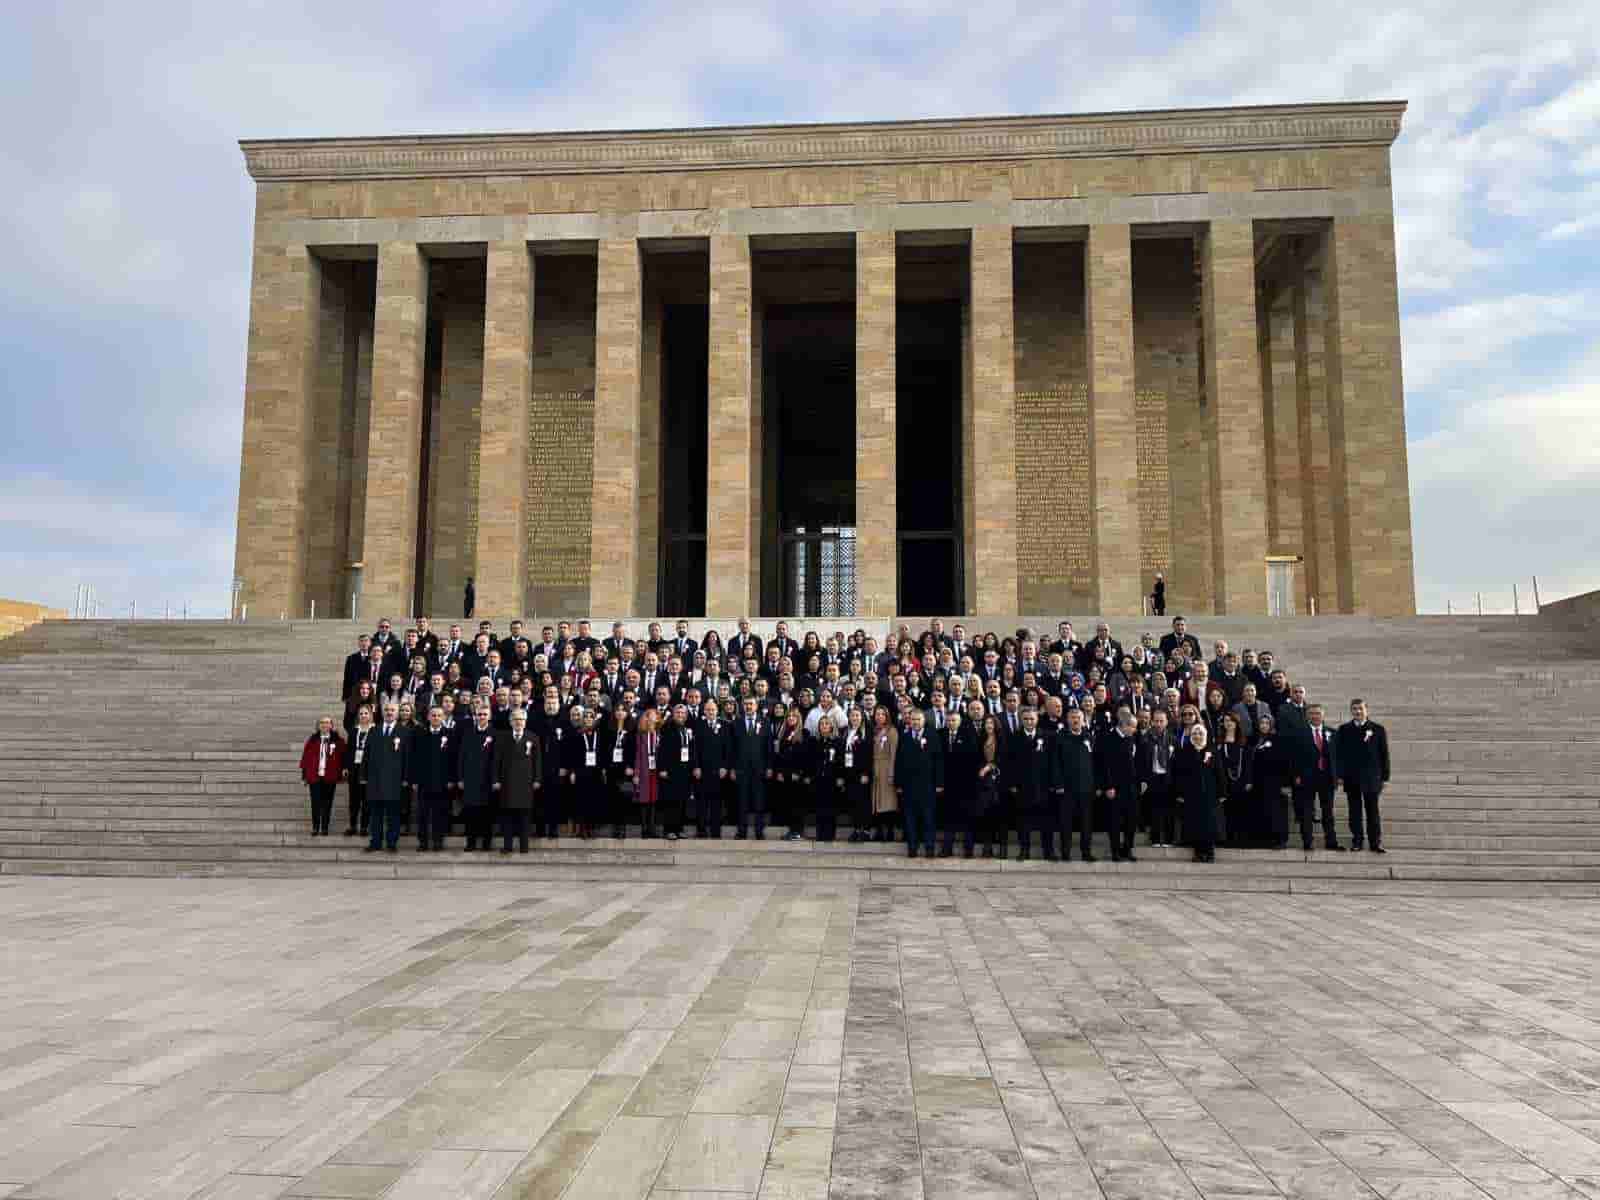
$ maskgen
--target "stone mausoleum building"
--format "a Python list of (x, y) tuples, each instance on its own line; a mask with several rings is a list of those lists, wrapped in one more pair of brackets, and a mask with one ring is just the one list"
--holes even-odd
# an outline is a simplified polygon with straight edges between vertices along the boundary
[(874, 615), (946, 613), (1138, 613), (1155, 571), (1167, 576), (1169, 612), (1413, 612), (1414, 592), (1389, 153), (1405, 104), (1379, 102), (1089, 115), (653, 131), (244, 141), (256, 206), (236, 575), (250, 615), (348, 614), (356, 591), (361, 616), (458, 613), (465, 578), (474, 576), (481, 614)]

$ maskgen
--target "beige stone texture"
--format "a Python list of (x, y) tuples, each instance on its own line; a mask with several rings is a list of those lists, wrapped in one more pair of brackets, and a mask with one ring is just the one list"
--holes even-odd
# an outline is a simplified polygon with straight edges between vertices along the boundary
[[(1277, 289), (1269, 306), (1262, 306), (1260, 316), (1266, 329), (1263, 381), (1263, 411), (1268, 483), (1268, 553), (1305, 558), (1304, 539), (1304, 498), (1302, 492), (1294, 293), (1292, 287)], [(1303, 562), (1296, 567), (1296, 613), (1308, 613), (1308, 575)]]
[[(962, 607), (1138, 610), (1155, 569), (1167, 573), (1170, 609), (1258, 612), (1265, 608), (1265, 553), (1302, 553), (1303, 603), (1325, 611), (1406, 612), (1414, 602), (1389, 157), (1404, 105), (1380, 102), (1087, 116), (612, 134), (261, 141), (242, 145), (257, 199), (236, 569), (252, 616), (346, 611), (349, 562), (366, 561), (364, 616), (455, 607), (467, 571), (478, 574), (480, 611), (650, 610), (659, 596), (662, 305), (676, 302), (652, 291), (643, 256), (711, 259), (711, 422), (749, 437), (711, 440), (707, 604), (728, 616), (774, 606), (780, 571), (767, 489), (780, 465), (762, 407), (761, 305), (856, 298), (861, 333), (870, 335), (872, 278), (852, 275), (843, 246), (893, 247), (893, 299), (913, 303), (939, 274), (919, 253), (969, 247), (962, 340)], [(454, 286), (439, 293), (430, 355), (427, 278), (447, 278), (486, 247), (531, 261), (515, 332), (498, 352), (492, 298), (484, 297), (481, 411), (470, 413), (470, 319)], [(864, 498), (874, 488), (893, 502), (896, 467), (864, 434), (857, 477), (860, 612), (896, 606), (895, 529)], [(758, 261), (772, 247), (804, 239), (839, 262), (765, 287)], [(892, 402), (894, 362), (860, 338), (858, 405), (873, 387)], [(1083, 257), (1127, 230), (1126, 271), (1097, 274)], [(1115, 321), (1085, 316), (1098, 278), (1115, 294)], [(1251, 309), (1255, 240), (1270, 284), (1259, 320)], [(416, 520), (424, 462), (426, 520)], [(1054, 453), (1053, 491), (1040, 482)], [(1303, 270), (1284, 265), (1286, 240)]]
[(896, 234), (888, 232), (863, 232), (856, 236), (856, 347), (856, 614), (860, 616), (889, 616), (898, 610), (896, 410)]
[(1097, 588), (1096, 609), (1104, 615), (1136, 615), (1141, 612), (1139, 481), (1135, 404), (1135, 356), (1130, 228), (1125, 225), (1094, 225), (1089, 228), (1085, 273), (1089, 371), (1089, 434), (1093, 505), (1092, 530), (1092, 562)]
[(1084, 611), (1094, 607), (1094, 580), (1091, 562), (1092, 510), (1083, 243), (1075, 240), (1017, 244), (1014, 255), (1015, 431), (1018, 581), (1021, 608), (1028, 611)]
[(527, 454), (529, 407), (532, 379), (535, 261), (525, 242), (496, 242), (487, 247), (476, 537), (474, 558), (477, 610), (485, 614), (510, 615), (521, 613), (526, 586)]
[(638, 242), (633, 237), (602, 240), (598, 252), (592, 511), (590, 595), (592, 611), (623, 615), (633, 608), (637, 593), (639, 496), (639, 431), (641, 386), (642, 266)]
[(1316, 247), (1304, 258), (1294, 286), (1296, 376), (1302, 488), (1302, 526), (1304, 533), (1308, 601), (1314, 597), (1316, 613), (1340, 612), (1333, 510), (1330, 491), (1331, 477), (1325, 348), (1327, 325), (1324, 283), (1325, 254), (1319, 238)]
[(1008, 224), (974, 227), (971, 242), (971, 412), (967, 431), (973, 469), (968, 487), (973, 499), (971, 560), (975, 577), (968, 579), (967, 592), (976, 610), (1013, 607), (1018, 599), (1016, 496), (1013, 274), (1013, 230)]
[[(1174, 447), (1181, 429), (1187, 425), (1198, 431), (1200, 377), (1195, 245), (1192, 236), (1135, 239), (1132, 253), (1136, 394), (1140, 463), (1141, 561), (1143, 592), (1148, 592), (1158, 570), (1166, 577), (1169, 612), (1181, 605), (1194, 610), (1209, 606), (1210, 586), (1209, 521), (1206, 516), (1204, 479), (1188, 468), (1205, 463), (1205, 455), (1192, 452), (1186, 460)], [(1194, 550), (1183, 544), (1183, 532), (1203, 547)], [(1180, 485), (1188, 490), (1184, 502), (1179, 501)], [(1198, 594), (1207, 597), (1205, 605), (1196, 601)]]
[(365, 516), (364, 567), (360, 616), (373, 619), (409, 615), (415, 606), (418, 486), (421, 463), (421, 424), (424, 384), (423, 375), (426, 336), (428, 264), (418, 245), (399, 242), (379, 246), (374, 336), (374, 353)]
[(759, 578), (756, 569), (761, 517), (756, 494), (761, 428), (754, 420), (753, 372), (759, 369), (752, 356), (752, 278), (750, 244), (747, 237), (735, 235), (710, 238), (710, 285), (708, 407), (709, 428), (718, 434), (709, 440), (707, 468), (707, 554), (706, 615), (733, 618), (756, 611)]
[(314, 354), (320, 295), (320, 264), (306, 247), (256, 248), (252, 266), (250, 330), (246, 369), (243, 438), (235, 575), (245, 582), (239, 602), (255, 615), (275, 617), (298, 607), (304, 588), (307, 452), (310, 406), (315, 385)]
[(485, 261), (473, 258), (437, 263), (431, 271), (440, 284), (433, 289), (441, 307), (437, 320), (437, 363), (431, 377), (430, 453), (424, 593), (427, 613), (442, 617), (459, 615), (466, 577), (475, 573), (484, 338), (485, 334)]
[(1334, 221), (1330, 236), (1326, 283), (1329, 315), (1327, 361), (1332, 486), (1341, 611), (1388, 615), (1408, 614), (1415, 611), (1414, 574), (1400, 353), (1397, 280), (1393, 219), (1389, 217)]
[(1212, 540), (1215, 611), (1222, 614), (1247, 615), (1265, 612), (1266, 490), (1256, 312), (1253, 229), (1251, 221), (1214, 222), (1203, 241), (1202, 308), (1205, 344), (1207, 410), (1205, 420), (1209, 446)]
[(598, 282), (597, 259), (594, 255), (550, 255), (536, 257), (533, 389), (529, 401), (529, 430), (526, 449), (528, 478), (526, 571), (528, 577), (522, 613), (580, 611), (590, 600), (593, 454), (573, 450), (594, 445)]
[(661, 427), (662, 423), (662, 345), (664, 309), (660, 291), (651, 287), (649, 263), (646, 259), (642, 318), (639, 433), (639, 475), (637, 575), (633, 612), (657, 612), (660, 565), (659, 551), (662, 515)]

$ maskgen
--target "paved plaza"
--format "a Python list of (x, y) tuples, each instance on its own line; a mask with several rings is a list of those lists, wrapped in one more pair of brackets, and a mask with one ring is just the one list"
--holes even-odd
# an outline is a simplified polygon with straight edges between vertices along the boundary
[(1039, 889), (503, 884), (423, 881), (18, 879), (0, 883), (0, 1197), (266, 1200), (270, 1197), (567, 1197), (584, 1200), (872, 1197), (1393, 1197), (1397, 1200), (1600, 1196), (1600, 904), (1578, 901), (1088, 893)]

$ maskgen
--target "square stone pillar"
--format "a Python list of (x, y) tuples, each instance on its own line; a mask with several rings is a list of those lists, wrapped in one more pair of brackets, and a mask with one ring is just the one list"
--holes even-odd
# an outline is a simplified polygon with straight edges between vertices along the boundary
[[(1266, 326), (1266, 360), (1261, 373), (1266, 390), (1263, 401), (1268, 469), (1268, 545), (1271, 555), (1297, 555), (1308, 561), (1304, 536), (1303, 478), (1301, 469), (1294, 286), (1280, 286), (1263, 316)], [(1308, 566), (1304, 560), (1296, 572), (1296, 612), (1308, 614)]]
[(1326, 375), (1325, 370), (1326, 312), (1324, 285), (1324, 251), (1320, 244), (1302, 260), (1294, 290), (1295, 351), (1300, 467), (1302, 486), (1302, 524), (1308, 599), (1315, 596), (1317, 613), (1340, 612), (1331, 493), (1331, 474)]
[(965, 581), (970, 612), (988, 614), (1015, 613), (1019, 603), (1017, 566), (1013, 274), (1013, 231), (1011, 225), (984, 225), (972, 229), (970, 268), (970, 343), (971, 409), (965, 438), (971, 449), (963, 483), (972, 501), (970, 527), (972, 576)]
[(1089, 404), (1089, 431), (1093, 512), (1091, 546), (1095, 578), (1096, 610), (1103, 615), (1141, 615), (1143, 590), (1140, 572), (1141, 542), (1132, 294), (1131, 230), (1127, 224), (1090, 225), (1085, 262)]
[(639, 548), (638, 531), (643, 279), (640, 247), (635, 237), (601, 239), (598, 245), (590, 594), (592, 615), (605, 627), (613, 619), (631, 614), (636, 598)]
[(426, 344), (428, 271), (426, 259), (415, 242), (390, 242), (379, 245), (377, 274), (363, 553), (365, 562), (359, 618), (370, 623), (384, 616), (398, 619), (413, 612), (415, 592), (424, 364)]
[(892, 230), (856, 233), (856, 502), (856, 616), (889, 617), (898, 613), (896, 411), (896, 235)]
[(255, 617), (299, 616), (305, 587), (307, 458), (306, 451), (311, 400), (314, 394), (321, 292), (321, 266), (305, 246), (264, 246), (258, 241), (253, 258), (235, 566), (235, 576), (245, 582), (240, 600)]
[(1329, 237), (1326, 275), (1328, 312), (1327, 367), (1334, 527), (1341, 610), (1379, 615), (1409, 615), (1415, 612), (1413, 553), (1401, 367), (1398, 294), (1393, 218), (1386, 206), (1381, 216), (1335, 219)]
[(1213, 221), (1202, 239), (1202, 306), (1211, 502), (1214, 606), (1219, 615), (1260, 615), (1266, 612), (1266, 473), (1256, 306), (1253, 227), (1250, 220)]
[(479, 470), (475, 587), (477, 612), (509, 617), (523, 612), (526, 594), (529, 515), (527, 511), (528, 428), (532, 372), (534, 257), (523, 240), (491, 243), (487, 248)]
[(746, 235), (713, 235), (709, 242), (709, 324), (707, 497), (706, 616), (722, 618), (749, 615), (758, 609), (756, 564), (760, 533), (759, 486), (760, 424), (754, 411), (752, 332), (754, 318), (752, 269), (749, 240)]

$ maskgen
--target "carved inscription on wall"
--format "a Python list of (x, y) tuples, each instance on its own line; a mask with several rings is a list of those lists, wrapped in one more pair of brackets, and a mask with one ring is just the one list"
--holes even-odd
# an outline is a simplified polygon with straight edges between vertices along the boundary
[(589, 582), (593, 435), (593, 391), (534, 392), (530, 398), (528, 454), (529, 502), (528, 558), (530, 583), (535, 586), (586, 586)]
[(1090, 573), (1092, 499), (1090, 477), (1087, 385), (1075, 383), (1015, 395), (1017, 485), (1019, 524), (1017, 532), (1019, 576), (1045, 584), (1070, 585), (1088, 580)]
[(1164, 390), (1139, 388), (1136, 392), (1136, 425), (1139, 515), (1142, 534), (1141, 569), (1147, 582), (1156, 571), (1170, 572), (1171, 546), (1171, 495), (1168, 454), (1168, 399)]

